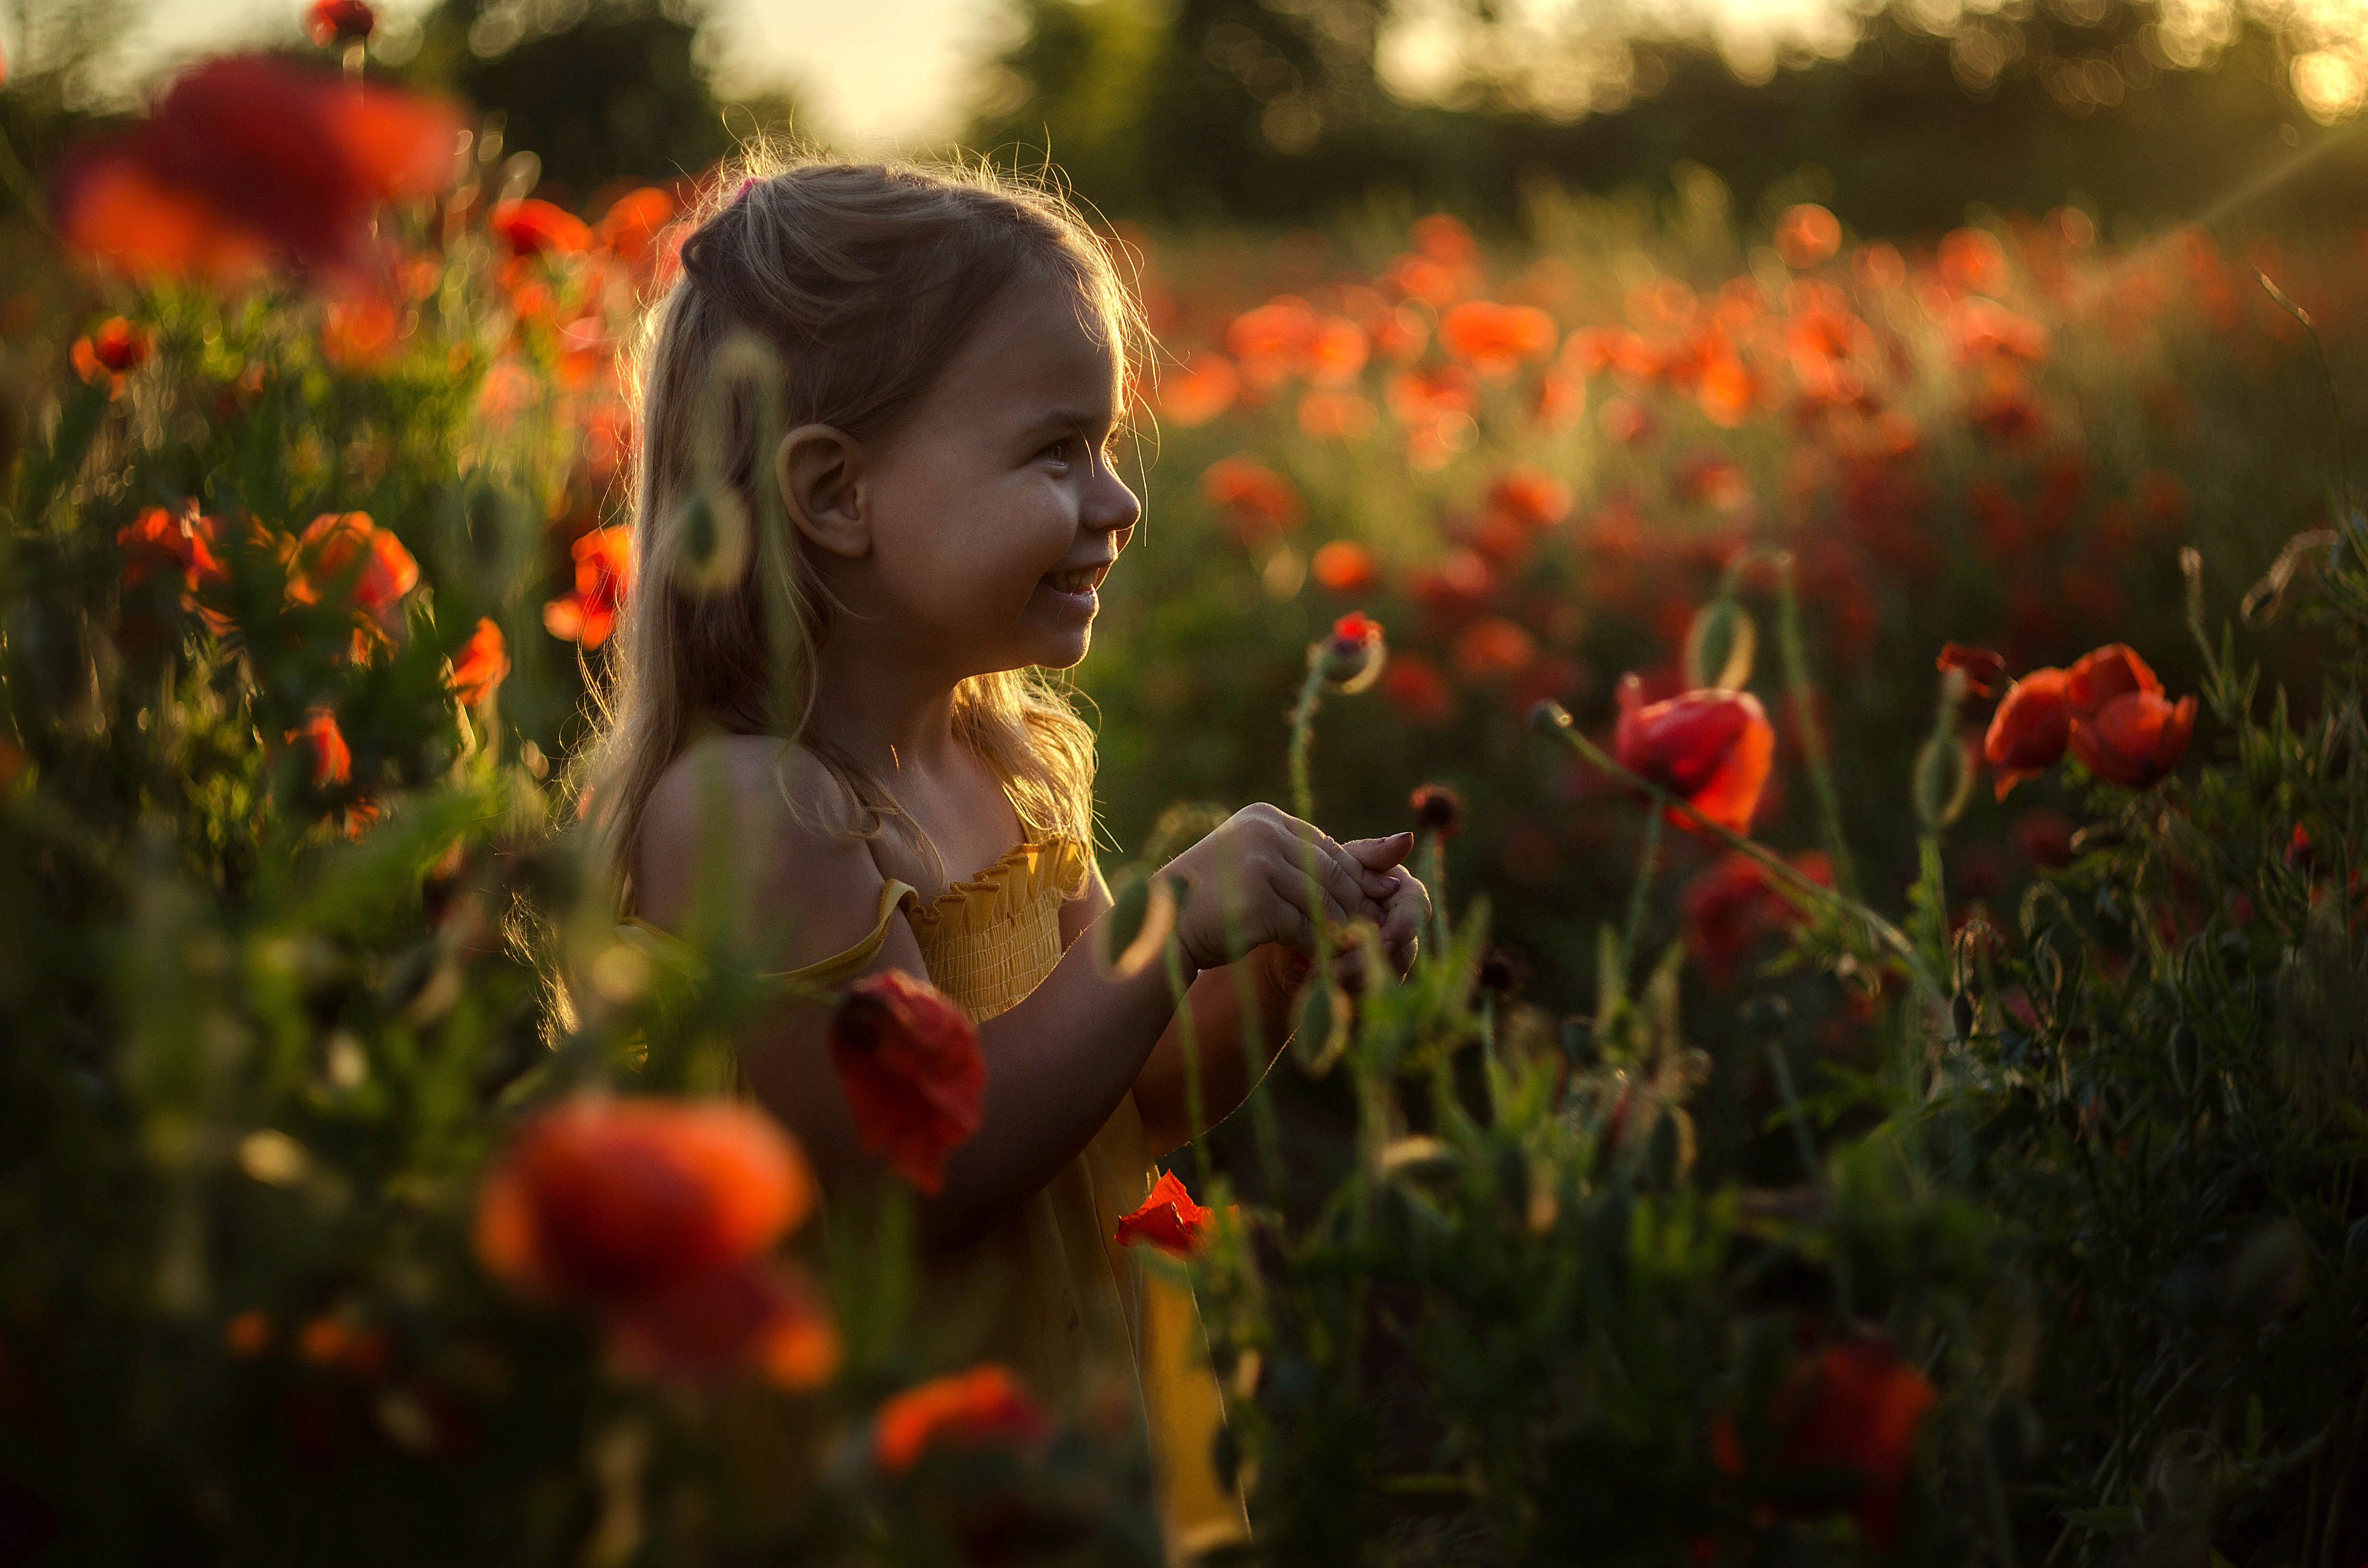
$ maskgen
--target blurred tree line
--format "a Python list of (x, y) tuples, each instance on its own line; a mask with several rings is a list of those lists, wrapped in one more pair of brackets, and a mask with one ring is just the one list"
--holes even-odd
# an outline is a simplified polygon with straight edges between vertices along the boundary
[(1857, 21), (1855, 40), (1830, 56), (1803, 51), (1748, 81), (1702, 33), (1656, 28), (1645, 13), (1579, 6), (1592, 28), (1553, 40), (1516, 34), (1491, 0), (1469, 0), (1462, 31), (1507, 69), (1479, 73), (1436, 102), (1405, 100), (1384, 78), (1382, 42), (1398, 0), (1017, 0), (1018, 39), (988, 68), (965, 142), (1025, 165), (1049, 156), (1107, 214), (1171, 221), (1301, 222), (1390, 196), (1487, 221), (1510, 221), (1534, 181), (1595, 191), (1663, 180), (1683, 162), (1708, 166), (1747, 204), (1771, 193), (1817, 195), (1864, 233), (1905, 232), (1961, 222), (1970, 203), (2036, 212), (2079, 193), (2106, 214), (2151, 221), (2191, 216), (2292, 165), (2259, 199), (2283, 215), (2357, 212), (2368, 199), (2368, 138), (2312, 123), (2288, 85), (2294, 42), (2240, 12), (2206, 58), (2182, 62), (2164, 44), (2158, 0), (2022, 0), (1936, 23), (1931, 5), (1894, 0)]

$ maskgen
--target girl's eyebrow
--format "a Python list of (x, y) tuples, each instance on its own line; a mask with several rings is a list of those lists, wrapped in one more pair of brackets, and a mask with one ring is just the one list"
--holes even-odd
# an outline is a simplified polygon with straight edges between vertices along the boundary
[(1109, 422), (1110, 415), (1106, 410), (1099, 409), (1063, 407), (1046, 411), (1031, 421), (1026, 428), (1032, 434), (1039, 431), (1067, 430), (1091, 426)]

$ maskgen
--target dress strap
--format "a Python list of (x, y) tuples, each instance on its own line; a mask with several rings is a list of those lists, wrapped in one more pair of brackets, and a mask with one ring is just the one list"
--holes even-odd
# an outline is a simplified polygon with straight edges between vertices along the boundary
[[(901, 905), (917, 902), (917, 891), (901, 881), (889, 880), (881, 888), (873, 928), (867, 935), (839, 953), (792, 971), (769, 973), (765, 979), (827, 987), (844, 985), (869, 966), (883, 946), (892, 919)], [(654, 958), (678, 966), (691, 955), (689, 945), (673, 934), (639, 918), (628, 918), (616, 927), (616, 936)]]

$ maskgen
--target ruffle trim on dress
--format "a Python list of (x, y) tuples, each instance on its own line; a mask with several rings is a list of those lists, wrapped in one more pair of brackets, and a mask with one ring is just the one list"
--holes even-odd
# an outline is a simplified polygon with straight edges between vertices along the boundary
[(909, 910), (908, 919), (925, 947), (951, 937), (984, 933), (1033, 908), (1049, 890), (1069, 897), (1082, 881), (1088, 864), (1083, 846), (1076, 841), (1057, 835), (1042, 841), (1020, 844), (973, 878), (953, 883), (938, 899)]

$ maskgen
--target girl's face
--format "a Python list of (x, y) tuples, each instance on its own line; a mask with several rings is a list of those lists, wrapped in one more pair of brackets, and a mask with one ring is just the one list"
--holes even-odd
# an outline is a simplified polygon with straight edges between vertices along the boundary
[(1033, 665), (1066, 668), (1085, 657), (1099, 601), (1096, 590), (1133, 531), (1142, 506), (1110, 466), (1110, 452), (1118, 413), (1119, 367), (1114, 349), (1085, 324), (1077, 291), (1065, 282), (1044, 278), (1016, 283), (875, 460), (865, 482), (874, 589), (919, 642), (914, 651), (966, 676)]

